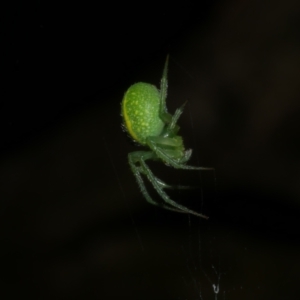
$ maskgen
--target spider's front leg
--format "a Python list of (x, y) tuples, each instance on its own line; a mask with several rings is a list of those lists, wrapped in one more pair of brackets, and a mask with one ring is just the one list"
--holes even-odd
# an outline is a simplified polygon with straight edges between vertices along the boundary
[(167, 57), (164, 68), (160, 86), (160, 108), (159, 115), (161, 120), (167, 125), (165, 131), (165, 136), (170, 137), (175, 136), (179, 130), (180, 127), (176, 124), (179, 118), (183, 111), (186, 102), (179, 108), (175, 111), (174, 116), (167, 112), (166, 101), (168, 84), (167, 77), (168, 64), (169, 56), (167, 56)]
[(180, 128), (177, 124), (177, 122), (179, 118), (183, 112), (183, 110), (186, 104), (186, 101), (182, 106), (175, 111), (174, 115), (164, 112), (161, 112), (160, 115), (161, 120), (163, 120), (166, 125), (167, 125), (164, 130), (165, 130), (164, 135), (166, 137), (175, 137)]

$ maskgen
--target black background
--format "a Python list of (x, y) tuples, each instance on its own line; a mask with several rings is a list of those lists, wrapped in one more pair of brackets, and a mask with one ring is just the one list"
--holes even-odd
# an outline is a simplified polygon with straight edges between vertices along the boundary
[[(81, 3), (12, 2), (1, 9), (1, 73), (0, 146), (1, 252), (1, 298), (8, 299), (215, 299), (212, 285), (220, 283), (219, 299), (298, 299), (299, 242), (300, 120), (299, 82), (300, 74), (300, 6), (297, 1), (185, 1), (179, 4), (167, 1), (133, 4), (87, 2)], [(170, 53), (168, 106), (171, 113), (188, 99), (185, 112), (179, 122), (186, 146), (194, 149), (191, 165), (214, 166), (217, 172), (180, 172), (157, 163), (150, 164), (155, 174), (168, 182), (198, 185), (203, 189), (182, 192), (170, 192), (172, 198), (209, 216), (208, 222), (191, 216), (169, 212), (150, 206), (142, 197), (127, 164), (127, 153), (136, 149), (121, 130), (120, 103), (125, 90), (134, 82), (143, 81), (158, 85), (165, 59)]]

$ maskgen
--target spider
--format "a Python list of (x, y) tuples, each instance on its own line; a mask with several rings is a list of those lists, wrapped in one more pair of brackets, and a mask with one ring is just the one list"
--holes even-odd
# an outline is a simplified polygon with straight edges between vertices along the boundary
[[(163, 71), (159, 90), (153, 85), (141, 82), (134, 84), (126, 91), (121, 104), (121, 115), (123, 119), (123, 127), (136, 143), (148, 148), (148, 151), (136, 151), (128, 154), (129, 164), (143, 195), (148, 202), (166, 209), (183, 213), (192, 214), (207, 219), (208, 217), (200, 213), (194, 211), (172, 200), (163, 189), (186, 189), (191, 187), (183, 186), (174, 186), (167, 184), (155, 176), (146, 163), (147, 160), (161, 161), (167, 165), (177, 169), (194, 170), (214, 170), (214, 168), (198, 167), (186, 165), (192, 154), (192, 149), (185, 150), (182, 137), (176, 134), (179, 130), (177, 122), (184, 109), (185, 103), (175, 111), (174, 115), (169, 114), (166, 107), (167, 88), (168, 84), (167, 79), (168, 57), (167, 57)], [(159, 202), (153, 200), (146, 188), (142, 175), (147, 178), (163, 201)]]

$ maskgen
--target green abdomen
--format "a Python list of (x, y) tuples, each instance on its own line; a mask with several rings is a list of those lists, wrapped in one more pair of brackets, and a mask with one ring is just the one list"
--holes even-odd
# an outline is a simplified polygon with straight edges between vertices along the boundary
[(149, 136), (158, 136), (162, 131), (164, 124), (159, 116), (160, 104), (160, 95), (158, 89), (154, 86), (150, 84), (144, 83), (136, 83), (129, 88), (125, 94), (122, 103), (122, 114), (125, 128), (134, 140), (141, 144), (146, 144), (146, 138)]

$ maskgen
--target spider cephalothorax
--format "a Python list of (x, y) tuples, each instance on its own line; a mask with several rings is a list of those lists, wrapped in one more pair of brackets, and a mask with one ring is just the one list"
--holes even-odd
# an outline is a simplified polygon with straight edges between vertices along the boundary
[[(186, 165), (192, 153), (191, 149), (185, 150), (181, 136), (177, 135), (179, 128), (177, 122), (183, 111), (184, 105), (177, 109), (173, 115), (169, 114), (166, 107), (167, 85), (167, 79), (168, 57), (164, 68), (159, 91), (154, 85), (142, 82), (134, 84), (127, 90), (121, 103), (122, 109), (121, 113), (123, 118), (124, 127), (135, 142), (150, 149), (147, 151), (137, 151), (129, 153), (128, 157), (130, 166), (133, 173), (146, 200), (151, 203), (167, 209), (184, 213), (193, 214), (200, 217), (207, 218), (207, 217), (188, 208), (176, 202), (169, 197), (164, 190), (166, 188), (173, 188), (173, 186), (167, 184), (155, 176), (146, 164), (146, 160), (160, 160), (166, 164), (177, 169), (196, 170), (213, 170), (213, 168), (197, 167)], [(162, 203), (155, 202), (147, 191), (143, 180), (142, 175), (146, 176), (162, 199)], [(188, 188), (180, 186), (176, 188)]]

